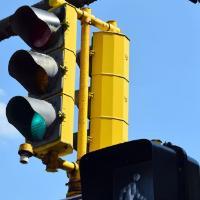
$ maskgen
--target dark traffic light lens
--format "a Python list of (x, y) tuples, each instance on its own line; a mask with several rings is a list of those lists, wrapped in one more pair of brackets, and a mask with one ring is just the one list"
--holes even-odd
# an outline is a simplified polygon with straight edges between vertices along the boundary
[(29, 33), (30, 39), (30, 41), (32, 45), (36, 48), (40, 48), (46, 45), (50, 39), (51, 37), (51, 31), (47, 25), (43, 22), (40, 22), (36, 24), (31, 27), (32, 30), (30, 34)]
[(51, 57), (44, 54), (38, 53), (31, 51), (29, 52), (24, 50), (20, 50), (16, 52), (15, 52), (11, 58), (9, 62), (9, 68), (8, 66), (9, 74), (19, 82), (20, 82), (23, 87), (31, 94), (36, 95), (41, 95), (51, 91), (52, 85), (56, 85), (56, 77), (58, 73), (58, 67), (56, 61)]
[(34, 80), (37, 90), (38, 88), (38, 93), (41, 93), (42, 94), (46, 92), (48, 87), (48, 77), (47, 73), (42, 69), (40, 67), (37, 71), (36, 69), (35, 76), (35, 80)]

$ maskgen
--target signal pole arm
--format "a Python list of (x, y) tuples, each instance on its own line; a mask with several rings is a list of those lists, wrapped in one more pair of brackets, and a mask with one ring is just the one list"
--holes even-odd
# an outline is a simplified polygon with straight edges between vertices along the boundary
[(45, 155), (45, 156), (42, 160), (44, 165), (45, 163), (46, 167), (46, 171), (51, 172), (55, 172), (59, 169), (65, 170), (68, 173), (74, 172), (78, 172), (79, 170), (79, 165), (77, 163), (66, 161), (61, 158), (59, 158), (58, 154), (54, 152), (50, 152), (49, 154)]
[(49, 3), (46, 3), (50, 5), (53, 4), (58, 4), (62, 3), (61, 4), (64, 2), (65, 4), (65, 2), (70, 4), (78, 8), (80, 8), (86, 5), (88, 5), (98, 0), (45, 0)]
[(195, 3), (195, 4), (200, 2), (199, 0), (188, 0), (190, 1), (194, 3)]
[(10, 16), (0, 21), (0, 41), (1, 41), (10, 37), (16, 35), (13, 31), (11, 27), (11, 23), (10, 23), (12, 16)]
[(67, 2), (79, 8), (85, 6), (83, 5), (88, 5), (98, 0), (66, 0)]

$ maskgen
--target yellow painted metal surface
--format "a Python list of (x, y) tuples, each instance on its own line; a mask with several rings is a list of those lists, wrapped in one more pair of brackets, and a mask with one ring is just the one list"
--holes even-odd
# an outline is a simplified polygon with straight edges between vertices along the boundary
[[(81, 20), (84, 18), (90, 18), (91, 20), (91, 25), (95, 26), (96, 27), (103, 31), (109, 31), (119, 33), (122, 31), (118, 28), (116, 23), (112, 23), (113, 21), (111, 23), (107, 22), (105, 22), (102, 20), (98, 18), (97, 18), (93, 15), (85, 10), (85, 8), (81, 9), (74, 7), (75, 11), (76, 9), (78, 19)], [(61, 6), (64, 4), (66, 4), (71, 5), (64, 0), (49, 0), (49, 5), (54, 8)]]
[[(78, 19), (81, 20), (84, 18), (86, 19), (89, 18), (91, 19), (91, 25), (92, 25), (98, 28), (103, 31), (110, 31), (120, 33), (121, 31), (116, 25), (115, 23), (104, 22), (104, 21), (98, 18), (97, 18), (86, 10), (84, 9), (86, 8), (80, 9), (73, 6), (72, 7), (76, 10)], [(54, 8), (62, 6), (62, 5), (66, 4), (71, 5), (64, 0), (49, 0), (49, 5)]]
[[(81, 48), (80, 69), (80, 79), (79, 100), (79, 108), (78, 129), (78, 139), (77, 154), (77, 158), (78, 160), (84, 155), (87, 153), (87, 139), (88, 115), (88, 91), (89, 71), (89, 62), (90, 42), (90, 18), (86, 17), (88, 18), (83, 18), (82, 22), (81, 41)], [(91, 9), (87, 8), (84, 8), (84, 12), (91, 13)]]
[(73, 149), (73, 131), (74, 119), (75, 91), (75, 82), (76, 60), (76, 45), (77, 23), (77, 14), (75, 9), (71, 6), (66, 4), (66, 17), (64, 23), (68, 24), (69, 28), (65, 31), (64, 38), (63, 54), (64, 60), (64, 65), (66, 68), (66, 72), (63, 78), (63, 91), (59, 95), (62, 99), (62, 107), (61, 112), (64, 114), (62, 123), (61, 124), (60, 138), (53, 142), (34, 148), (34, 152), (36, 153), (38, 157), (42, 157), (42, 156), (50, 151), (54, 151), (61, 155), (72, 153)]
[(87, 12), (86, 12), (83, 10), (76, 8), (77, 13), (78, 15), (78, 19), (80, 19), (80, 21), (83, 17), (88, 18), (92, 19), (91, 20), (91, 25), (92, 25), (98, 28), (103, 31), (110, 31), (118, 33), (122, 32), (121, 31), (120, 29), (111, 23), (107, 23), (98, 18), (97, 18), (93, 15), (92, 15)]
[(64, 64), (67, 68), (67, 71), (64, 77), (63, 82), (63, 108), (62, 112), (64, 112), (66, 116), (62, 124), (61, 135), (61, 142), (69, 143), (68, 151), (73, 151), (73, 137), (74, 117), (75, 95), (75, 83), (76, 61), (76, 52), (77, 20), (77, 14), (74, 8), (68, 5), (66, 5), (66, 13), (65, 24), (69, 24), (69, 28), (65, 31), (64, 58)]
[(79, 171), (79, 165), (76, 163), (71, 162), (63, 160), (60, 158), (58, 160), (58, 168), (62, 169), (68, 172), (72, 172)]
[(25, 144), (21, 144), (19, 148), (19, 153), (21, 151), (25, 151), (30, 153), (31, 154), (35, 153), (33, 152), (33, 148), (31, 144), (27, 143), (23, 143)]
[(64, 0), (49, 0), (49, 4), (50, 6), (56, 8), (54, 7), (58, 7), (64, 4), (66, 4), (66, 1)]
[(128, 120), (129, 78), (129, 39), (124, 35), (116, 33), (110, 32), (98, 32), (94, 33), (93, 40), (93, 46), (94, 54), (92, 60), (92, 75), (91, 92), (93, 93), (93, 97), (91, 100), (90, 129), (90, 133), (91, 141), (89, 147), (89, 151), (93, 151), (116, 144), (128, 141)]

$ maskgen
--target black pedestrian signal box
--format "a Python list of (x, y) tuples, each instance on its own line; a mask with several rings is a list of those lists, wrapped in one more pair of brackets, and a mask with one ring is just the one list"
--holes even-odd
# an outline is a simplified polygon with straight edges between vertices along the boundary
[(129, 142), (110, 147), (87, 154), (80, 160), (80, 167), (82, 190), (83, 200), (161, 200), (200, 200), (200, 181), (199, 164), (185, 153), (182, 148), (173, 145), (169, 143), (162, 145), (144, 139)]

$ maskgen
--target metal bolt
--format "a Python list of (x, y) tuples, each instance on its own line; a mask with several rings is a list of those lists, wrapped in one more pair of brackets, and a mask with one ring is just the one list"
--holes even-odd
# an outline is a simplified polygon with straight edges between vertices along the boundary
[(58, 117), (62, 119), (64, 119), (66, 117), (65, 113), (64, 113), (61, 111), (58, 112)]

